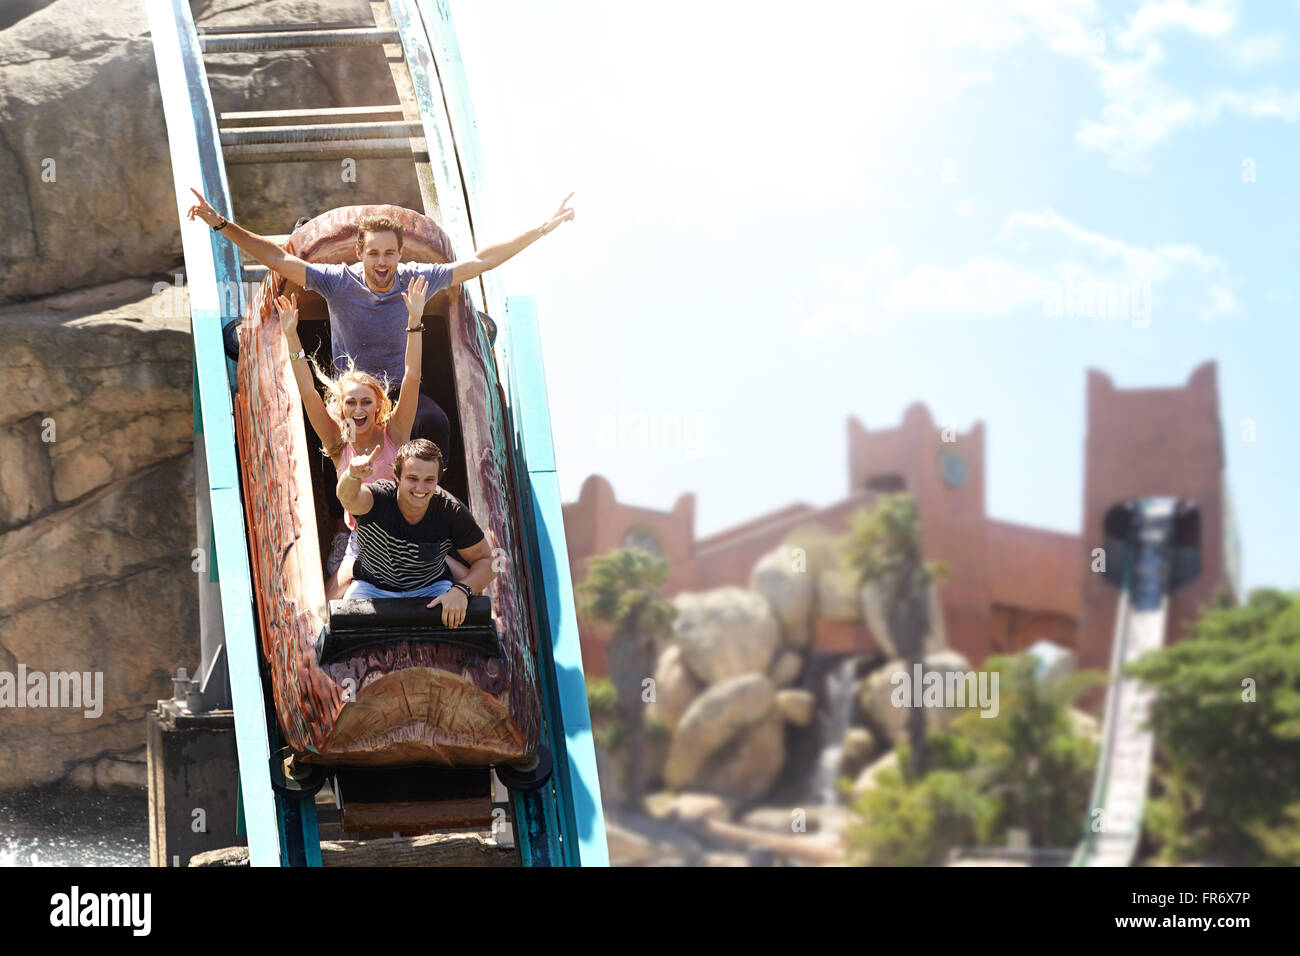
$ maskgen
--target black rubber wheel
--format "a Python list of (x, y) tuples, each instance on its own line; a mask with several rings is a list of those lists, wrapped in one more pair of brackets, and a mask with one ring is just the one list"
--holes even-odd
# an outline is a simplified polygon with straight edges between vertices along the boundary
[(552, 775), (553, 764), (549, 749), (540, 745), (531, 766), (499, 765), (493, 767), (502, 784), (513, 791), (529, 791), (539, 789), (546, 784)]
[(224, 350), (228, 358), (234, 361), (238, 361), (240, 345), (239, 330), (241, 321), (238, 317), (227, 323), (223, 328), (222, 333)]
[(293, 751), (285, 746), (272, 756), (270, 763), (271, 780), (274, 790), (280, 795), (290, 799), (303, 800), (312, 798), (322, 787), (327, 778), (327, 770), (324, 766), (302, 764), (294, 759)]

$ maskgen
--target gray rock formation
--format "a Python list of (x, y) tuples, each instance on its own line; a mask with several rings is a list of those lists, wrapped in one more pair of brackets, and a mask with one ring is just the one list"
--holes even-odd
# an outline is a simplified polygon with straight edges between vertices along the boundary
[[(894, 706), (894, 696), (904, 685), (895, 679), (896, 674), (905, 675), (910, 682), (912, 673), (907, 662), (901, 659), (894, 659), (874, 671), (861, 682), (859, 705), (877, 729), (881, 731), (892, 745), (906, 739), (910, 706)], [(968, 672), (970, 667), (967, 661), (953, 650), (923, 656), (923, 673), (933, 671), (943, 674), (956, 671)], [(926, 725), (930, 732), (945, 729), (961, 711), (955, 707), (923, 707), (926, 719)]]
[(763, 556), (756, 564), (751, 575), (750, 590), (762, 595), (770, 602), (780, 622), (784, 642), (788, 647), (799, 648), (806, 646), (812, 637), (811, 616), (815, 597), (814, 576), (805, 568), (799, 570), (791, 557), (791, 547), (781, 546)]
[(776, 704), (775, 689), (769, 679), (761, 674), (747, 674), (711, 687), (699, 696), (683, 716), (673, 737), (665, 770), (665, 783), (672, 789), (713, 793), (732, 801), (743, 802), (761, 797), (776, 779), (784, 761), (784, 719)]
[(703, 684), (693, 676), (683, 661), (681, 648), (676, 645), (668, 645), (659, 656), (654, 672), (656, 696), (655, 701), (648, 705), (648, 716), (661, 718), (670, 730), (675, 729), (684, 713), (703, 688)]
[(194, 536), (190, 343), (184, 316), (175, 314), (168, 295), (152, 296), (148, 282), (128, 281), (0, 310), (5, 347), (0, 367), (0, 391), (11, 399), (10, 423), (0, 433), (3, 487), (0, 497), (0, 673), (73, 671), (103, 674), (102, 714), (89, 719), (81, 708), (0, 708), (0, 790), (68, 778), (82, 784), (144, 783), (139, 751), (145, 739), (144, 715), (158, 697), (171, 697), (171, 669), (197, 656), (197, 593), (191, 564)]
[(697, 678), (709, 686), (743, 675), (760, 674), (766, 671), (780, 642), (780, 630), (775, 614), (765, 598), (734, 586), (703, 592), (678, 594), (672, 601), (678, 611), (674, 624), (674, 640), (681, 647), (683, 662)]
[[(0, 199), (0, 300), (32, 297), (131, 276), (152, 275), (180, 267), (180, 246), (177, 213), (155, 62), (143, 3), (89, 4), (75, 0), (57, 0), (0, 32), (0, 167), (7, 175)], [(217, 111), (361, 105), (395, 102), (387, 65), (379, 48), (213, 55), (205, 59)], [(359, 202), (383, 201), (418, 207), (418, 190), (410, 163), (402, 160), (359, 160), (355, 182), (344, 182), (338, 162), (229, 167), (230, 186), (241, 201), (233, 213), (252, 230), (271, 234), (289, 232), (299, 216)], [(308, 22), (371, 22), (366, 0), (286, 0), (257, 4), (222, 0), (196, 6), (198, 27)]]

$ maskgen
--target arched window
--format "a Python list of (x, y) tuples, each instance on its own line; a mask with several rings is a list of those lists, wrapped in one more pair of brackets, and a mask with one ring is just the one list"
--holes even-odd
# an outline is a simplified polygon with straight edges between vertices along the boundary
[(658, 557), (662, 557), (662, 549), (658, 539), (650, 530), (643, 528), (633, 528), (626, 532), (623, 541), (624, 547), (633, 548), (638, 548)]
[(867, 479), (864, 486), (868, 490), (884, 493), (895, 493), (904, 491), (906, 487), (905, 479), (897, 473), (889, 473), (875, 475)]

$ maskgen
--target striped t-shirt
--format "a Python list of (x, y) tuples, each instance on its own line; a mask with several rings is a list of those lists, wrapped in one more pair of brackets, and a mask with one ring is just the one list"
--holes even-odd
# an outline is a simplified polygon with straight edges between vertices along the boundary
[(469, 511), (457, 498), (440, 488), (430, 497), (424, 517), (416, 524), (409, 523), (398, 508), (395, 482), (386, 480), (366, 484), (375, 500), (371, 510), (357, 517), (357, 535), (359, 555), (354, 566), (354, 578), (385, 590), (399, 592), (423, 588), (439, 580), (452, 580), (445, 559), (452, 549), (464, 550), (478, 543), (485, 536)]

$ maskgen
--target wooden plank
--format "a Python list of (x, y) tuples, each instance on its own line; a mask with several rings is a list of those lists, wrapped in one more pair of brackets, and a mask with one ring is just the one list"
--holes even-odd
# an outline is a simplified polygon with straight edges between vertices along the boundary
[[(321, 840), (320, 847), (322, 865), (326, 867), (453, 867), (470, 866), (510, 867), (519, 865), (514, 847), (495, 843), (488, 833), (470, 832), (365, 840)], [(247, 865), (247, 850), (243, 847), (231, 847), (198, 854), (190, 860), (190, 867), (223, 867)]]
[(353, 833), (373, 832), (386, 833), (476, 827), (490, 828), (492, 821), (492, 809), (490, 795), (479, 797), (432, 801), (398, 801), (386, 803), (364, 803), (346, 800), (342, 813), (342, 830)]
[[(390, 44), (383, 47), (399, 102), (402, 117), (406, 122), (418, 124), (422, 122), (413, 79), (407, 64), (400, 44)], [(440, 222), (439, 196), (430, 159), (427, 140), (422, 136), (411, 139), (410, 144), (417, 181), (425, 214)], [(370, 5), (373, 17), (378, 26), (392, 28), (394, 23), (387, 3), (382, 0), (372, 0)]]
[(358, 122), (366, 120), (381, 121), (401, 120), (404, 116), (401, 103), (384, 105), (352, 107), (340, 107), (222, 112), (218, 114), (218, 123), (223, 126), (228, 124), (271, 125), (286, 122), (309, 120), (320, 122)]
[(148, 0), (147, 8), (164, 109), (190, 297), (197, 380), (206, 453), (214, 539), (221, 569), (220, 584), (226, 645), (233, 697), (243, 803), (252, 864), (278, 866), (280, 846), (269, 772), (269, 748), (250, 599), (251, 589), (239, 491), (229, 374), (220, 330), (228, 315), (223, 311), (221, 290), (240, 278), (239, 260), (229, 243), (214, 236), (202, 221), (188, 221), (183, 213), (193, 201), (188, 187), (198, 185), (223, 214), (230, 215), (229, 191), (216, 139), (216, 121), (187, 0)]
[[(466, 197), (473, 241), (477, 243), (484, 240), (483, 232), (487, 222), (484, 201), (486, 187), (485, 168), (468, 78), (460, 52), (447, 0), (416, 0), (426, 32), (442, 86)], [(506, 305), (505, 286), (495, 269), (480, 276), (482, 288), (482, 308), (500, 322), (504, 320)]]

